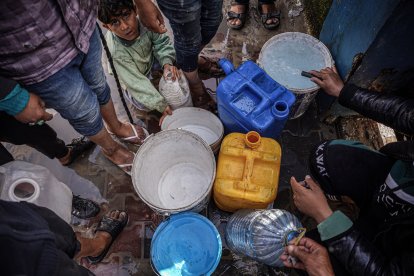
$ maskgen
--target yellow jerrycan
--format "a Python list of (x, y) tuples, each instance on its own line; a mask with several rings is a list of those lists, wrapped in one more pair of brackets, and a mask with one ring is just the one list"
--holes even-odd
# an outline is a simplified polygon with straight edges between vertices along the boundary
[(219, 154), (218, 160), (217, 173), (214, 184), (214, 199), (216, 204), (220, 209), (231, 212), (241, 209), (247, 208), (252, 209), (264, 209), (275, 200), (277, 194), (281, 157), (281, 149), (279, 144), (274, 139), (268, 138), (262, 138), (258, 132), (251, 131), (246, 134), (236, 133), (228, 134), (223, 140)]

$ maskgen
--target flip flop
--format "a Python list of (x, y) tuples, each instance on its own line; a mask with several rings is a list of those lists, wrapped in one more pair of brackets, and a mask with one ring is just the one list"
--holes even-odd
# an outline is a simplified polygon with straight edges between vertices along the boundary
[(101, 254), (95, 257), (91, 256), (86, 257), (90, 263), (93, 264), (101, 262), (105, 257), (114, 241), (122, 231), (127, 224), (129, 219), (129, 218), (128, 214), (124, 211), (117, 210), (120, 212), (125, 212), (126, 215), (123, 220), (120, 221), (115, 219), (110, 218), (108, 215), (105, 215), (99, 223), (99, 224), (95, 232), (102, 231), (106, 232), (110, 234), (112, 238), (111, 241), (107, 247), (103, 250)]
[[(264, 4), (259, 4), (258, 9), (259, 12), (261, 16), (261, 21), (264, 27), (269, 30), (273, 30), (277, 28), (280, 24), (280, 21), (281, 15), (280, 11), (275, 11), (267, 13), (263, 12), (262, 5), (266, 5)], [(277, 22), (267, 23), (268, 22), (266, 21), (272, 19), (278, 19), (278, 21)]]
[[(232, 29), (237, 30), (238, 30), (242, 29), (245, 24), (249, 7), (249, 5), (248, 3), (246, 4), (234, 2), (230, 4), (232, 5), (230, 6), (244, 6), (244, 12), (242, 12), (238, 13), (230, 10), (227, 12), (227, 19), (226, 17), (227, 22), (227, 26)], [(231, 22), (229, 21), (235, 19), (239, 19), (240, 23), (235, 25), (230, 23)]]
[[(149, 132), (143, 127), (141, 127), (145, 135), (145, 137), (144, 139), (140, 139), (137, 131), (135, 127), (132, 123), (128, 122), (127, 122), (131, 127), (133, 131), (134, 135), (127, 137), (119, 137), (117, 136), (119, 140), (126, 142), (137, 145), (142, 145), (142, 144), (149, 135)], [(133, 139), (137, 139), (141, 142), (136, 143), (132, 142)], [(108, 133), (112, 135), (116, 135), (108, 130)]]

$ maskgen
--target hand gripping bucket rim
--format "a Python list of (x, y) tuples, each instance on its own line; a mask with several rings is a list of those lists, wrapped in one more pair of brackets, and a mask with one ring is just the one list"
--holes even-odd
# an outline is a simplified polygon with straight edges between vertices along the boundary
[[(159, 225), (156, 230), (152, 239), (151, 246), (151, 263), (155, 272), (159, 275), (185, 275), (189, 276), (196, 275), (211, 275), (215, 270), (220, 262), (222, 251), (222, 244), (220, 235), (213, 223), (203, 216), (199, 214), (191, 212), (186, 212), (173, 215)], [(177, 259), (180, 263), (174, 263)], [(203, 264), (208, 264), (200, 268)], [(170, 252), (171, 248), (174, 252)]]
[[(173, 129), (169, 130), (165, 130), (155, 134), (151, 134), (140, 147), (135, 155), (132, 168), (131, 175), (132, 180), (135, 190), (142, 201), (152, 209), (158, 213), (167, 216), (176, 213), (186, 211), (193, 211), (198, 212), (202, 210), (208, 203), (211, 193), (216, 173), (216, 168), (214, 155), (209, 145), (197, 135), (189, 131), (177, 129)], [(174, 135), (184, 139), (178, 140), (181, 142), (186, 139), (192, 141), (202, 151), (207, 160), (206, 161), (211, 168), (207, 173), (208, 175), (208, 187), (203, 187), (204, 191), (200, 194), (198, 194), (198, 198), (186, 206), (174, 207), (169, 207), (167, 208), (151, 201), (148, 197), (148, 193), (145, 193), (145, 189), (141, 187), (138, 179), (140, 172), (137, 171), (144, 165), (142, 165), (144, 158), (142, 157), (150, 152), (152, 144), (157, 143), (156, 139), (160, 140), (168, 141), (169, 138)]]

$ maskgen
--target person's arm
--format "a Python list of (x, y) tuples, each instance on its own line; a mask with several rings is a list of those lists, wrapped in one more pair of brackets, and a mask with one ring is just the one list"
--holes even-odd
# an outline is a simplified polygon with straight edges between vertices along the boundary
[(345, 85), (341, 91), (338, 100), (341, 105), (350, 108), (367, 117), (404, 133), (410, 134), (414, 134), (414, 99), (408, 99), (397, 96), (384, 94), (370, 91), (369, 90), (360, 88), (354, 85)]
[(317, 84), (329, 95), (337, 97), (340, 104), (354, 110), (363, 115), (399, 131), (409, 134), (414, 134), (414, 99), (408, 99), (397, 96), (374, 92), (349, 84), (344, 84), (334, 68), (326, 68), (319, 71), (310, 71), (315, 77), (310, 79)]
[(23, 123), (34, 123), (40, 120), (44, 120), (46, 121), (52, 119), (53, 116), (45, 111), (45, 104), (36, 94), (30, 93), (16, 82), (12, 80), (7, 79), (3, 77), (0, 77), (0, 111), (3, 111), (10, 115), (15, 117), (19, 121)]
[(160, 11), (159, 10), (152, 1), (153, 0), (134, 0), (140, 20), (143, 24), (145, 26), (150, 30), (157, 33), (164, 33), (168, 30), (165, 27), (164, 19)]
[(167, 64), (173, 65), (173, 64), (175, 60), (175, 50), (167, 34), (161, 34), (153, 33), (153, 32), (149, 35), (151, 35), (151, 39), (153, 44), (153, 52), (155, 57), (159, 62), (162, 67)]
[(372, 243), (367, 240), (359, 230), (355, 228), (351, 220), (344, 215), (341, 211), (332, 212), (321, 189), (309, 176), (305, 180), (309, 188), (304, 187), (292, 177), (291, 182), (292, 189), (294, 193), (294, 202), (297, 208), (303, 213), (315, 219), (318, 224), (318, 230), (322, 240), (329, 250), (329, 253), (335, 256), (346, 269), (349, 272), (353, 275), (413, 275), (414, 267), (414, 263), (409, 261), (413, 256), (413, 252), (406, 254), (413, 248), (401, 248), (401, 254), (392, 258), (386, 258), (384, 253), (379, 251)]
[(119, 78), (126, 86), (129, 92), (138, 102), (142, 104), (146, 107), (151, 110), (156, 110), (162, 113), (166, 110), (167, 104), (165, 100), (155, 88), (150, 81), (145, 75), (141, 74), (137, 67), (132, 59), (122, 58), (113, 58), (114, 65), (118, 73)]

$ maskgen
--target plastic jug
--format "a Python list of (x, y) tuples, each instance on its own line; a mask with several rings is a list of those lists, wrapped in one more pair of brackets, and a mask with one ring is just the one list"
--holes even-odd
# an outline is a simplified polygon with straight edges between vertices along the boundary
[(0, 174), (2, 174), (0, 186), (1, 189), (0, 198), (9, 201), (25, 201), (48, 208), (56, 213), (60, 217), (67, 222), (70, 223), (71, 219), (72, 199), (73, 198), (71, 190), (63, 183), (57, 180), (55, 176), (46, 168), (42, 166), (36, 165), (22, 161), (13, 161), (0, 166)]
[(170, 71), (166, 72), (165, 76), (160, 79), (159, 86), (159, 91), (161, 95), (165, 98), (167, 102), (173, 110), (182, 107), (192, 107), (193, 105), (189, 87), (188, 82), (185, 76), (181, 70), (179, 70), (180, 75), (180, 79), (173, 81), (172, 78), (172, 72)]
[(253, 131), (246, 134), (236, 133), (232, 133), (226, 136), (223, 140), (219, 154), (218, 160), (217, 173), (213, 187), (215, 203), (220, 209), (231, 212), (244, 208), (261, 209), (265, 208), (275, 200), (278, 186), (281, 157), (281, 149), (279, 144), (274, 140), (270, 138), (263, 138), (256, 132)]
[(247, 256), (253, 259), (271, 266), (283, 267), (283, 262), (278, 258), (283, 254), (284, 248), (290, 241), (296, 238), (301, 238), (305, 232), (299, 220), (293, 215), (286, 211), (277, 209), (265, 210), (253, 210), (245, 209), (237, 212), (231, 216), (226, 226), (225, 233), (226, 242), (230, 250), (238, 254)]
[(226, 59), (220, 59), (219, 64), (223, 69), (227, 76), (221, 81), (217, 89), (218, 114), (224, 125), (226, 133), (235, 132), (247, 133), (248, 131), (253, 130), (265, 137), (275, 138), (279, 136), (289, 115), (289, 111), (295, 100), (294, 94), (268, 76), (261, 68), (251, 61), (244, 62), (236, 71), (231, 63)]

